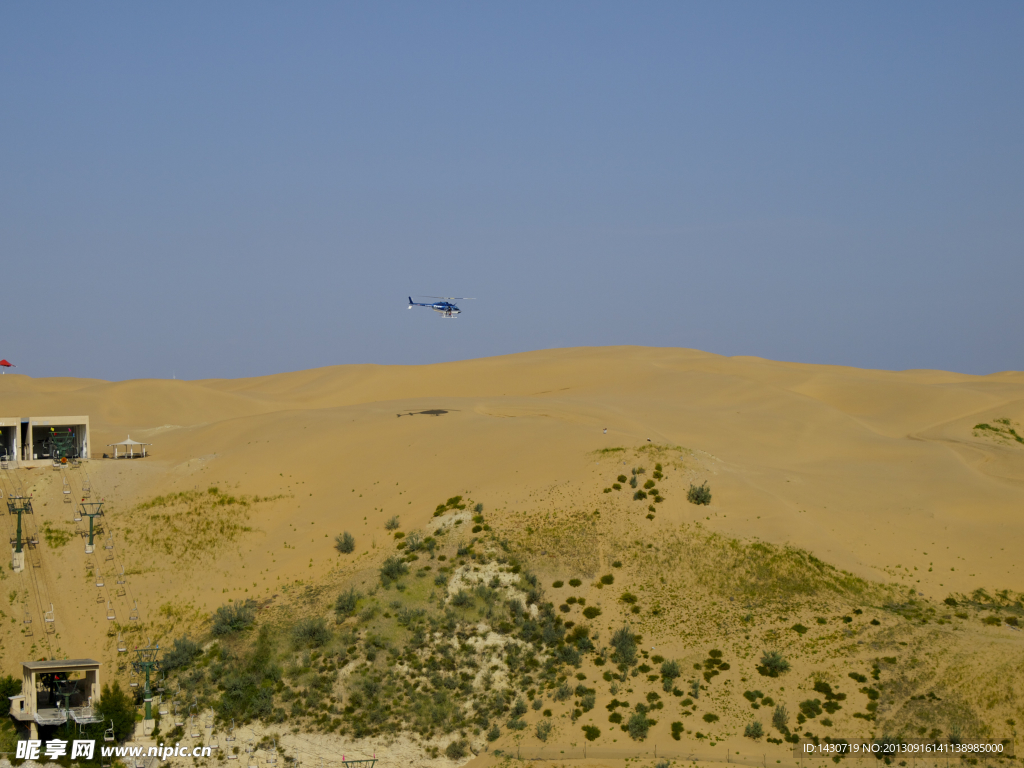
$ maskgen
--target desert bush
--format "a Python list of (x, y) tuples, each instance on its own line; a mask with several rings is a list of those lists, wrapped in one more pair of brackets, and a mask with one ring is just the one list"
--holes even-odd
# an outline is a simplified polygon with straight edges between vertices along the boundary
[(579, 578), (574, 578), (569, 580), (569, 584), (573, 587), (577, 587), (581, 586), (582, 582)]
[(501, 734), (499, 726), (497, 724), (493, 724), (491, 728), (487, 732), (486, 737), (488, 741), (492, 742), (498, 739)]
[(451, 760), (455, 761), (460, 760), (466, 756), (469, 750), (468, 742), (464, 739), (460, 739), (450, 743), (445, 750), (445, 755)]
[(400, 526), (399, 517), (396, 515), (388, 519), (385, 523), (385, 528), (390, 531), (397, 530)]
[(674, 681), (681, 676), (681, 668), (678, 661), (664, 661), (661, 666), (661, 674), (663, 682), (663, 689), (667, 692), (671, 692), (674, 686)]
[(772, 677), (777, 677), (790, 669), (790, 664), (782, 655), (779, 651), (765, 651), (761, 658), (761, 663), (758, 670), (762, 675)]
[(415, 531), (410, 533), (406, 539), (407, 550), (411, 553), (420, 550), (423, 545), (423, 536), (418, 532)]
[(174, 640), (172, 648), (163, 654), (161, 668), (166, 671), (187, 667), (193, 661), (202, 654), (201, 646), (197, 642), (190, 640), (186, 635)]
[(551, 732), (553, 727), (550, 720), (544, 719), (537, 723), (535, 732), (538, 739), (542, 741), (546, 741)]
[(719, 720), (719, 716), (715, 714), (711, 713), (705, 713), (703, 716), (703, 720), (709, 724)]
[(22, 680), (15, 678), (11, 675), (0, 677), (0, 716), (7, 717), (10, 712), (10, 697), (20, 694), (22, 690)]
[(555, 700), (560, 702), (566, 700), (572, 696), (572, 689), (567, 683), (563, 683), (555, 692), (554, 696)]
[(683, 732), (684, 732), (685, 728), (681, 721), (676, 721), (671, 724), (671, 732), (673, 740), (679, 741)]
[(587, 606), (583, 611), (583, 615), (588, 619), (593, 619), (601, 615), (601, 609), (595, 606)]
[(245, 630), (255, 623), (256, 613), (255, 603), (250, 599), (236, 603), (232, 603), (219, 607), (213, 615), (212, 634), (218, 636), (231, 634)]
[(634, 740), (640, 741), (646, 738), (650, 727), (652, 723), (647, 717), (646, 711), (641, 711), (637, 710), (631, 715), (627, 723), (627, 731)]
[(520, 718), (516, 717), (508, 721), (507, 726), (510, 730), (517, 731), (523, 730), (527, 727), (525, 722)]
[(119, 681), (115, 680), (112, 684), (103, 686), (101, 696), (96, 708), (97, 713), (105, 722), (112, 721), (112, 727), (114, 731), (115, 741), (122, 742), (131, 737), (135, 730), (135, 705), (133, 696), (121, 689)]
[(585, 738), (589, 741), (593, 741), (597, 739), (600, 735), (600, 729), (595, 726), (583, 726), (582, 730), (584, 731)]
[(583, 696), (580, 701), (580, 707), (585, 713), (593, 709), (596, 703), (596, 694), (592, 692), (589, 692)]
[(484, 506), (482, 503), (478, 503), (474, 506), (473, 511), (477, 514), (481, 514), (484, 510)]
[(635, 637), (628, 625), (624, 625), (613, 633), (610, 643), (615, 650), (618, 663), (631, 666), (636, 662), (637, 648)]
[(527, 713), (527, 706), (525, 700), (520, 696), (515, 702), (511, 710), (511, 714), (513, 718), (518, 718)]
[(450, 604), (456, 607), (466, 607), (473, 604), (473, 599), (471, 595), (464, 590), (460, 589), (456, 594), (451, 597)]
[(380, 568), (380, 577), (383, 584), (388, 585), (392, 582), (397, 580), (409, 572), (409, 566), (404, 560), (394, 555), (386, 559)]
[(347, 592), (342, 592), (338, 596), (335, 603), (335, 610), (339, 617), (349, 617), (355, 615), (357, 607), (358, 601), (361, 596), (354, 588), (350, 588)]
[(778, 730), (782, 732), (788, 731), (788, 713), (784, 704), (780, 704), (774, 708), (772, 719), (772, 725)]
[(321, 647), (331, 640), (331, 633), (322, 616), (301, 618), (292, 628), (292, 637), (297, 647)]
[(698, 486), (691, 483), (687, 493), (687, 500), (696, 505), (709, 505), (712, 497), (710, 490), (705, 482)]
[(747, 724), (744, 731), (744, 736), (755, 740), (760, 739), (763, 735), (763, 727), (760, 721), (754, 721)]
[(647, 493), (641, 490), (638, 490), (634, 493), (633, 498), (635, 500), (642, 500), (647, 498)]

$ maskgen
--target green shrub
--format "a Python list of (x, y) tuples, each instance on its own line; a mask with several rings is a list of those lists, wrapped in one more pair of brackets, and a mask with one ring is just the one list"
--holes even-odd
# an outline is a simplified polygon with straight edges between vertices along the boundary
[(777, 677), (790, 669), (790, 663), (777, 651), (765, 651), (761, 658), (761, 664), (757, 668), (762, 676)]
[(614, 576), (611, 574), (607, 574), (600, 577), (600, 582), (605, 585), (611, 585), (614, 581)]
[(515, 702), (511, 710), (512, 718), (518, 718), (527, 713), (527, 706), (525, 700), (520, 696)]
[(673, 740), (680, 741), (681, 735), (685, 729), (683, 723), (679, 721), (676, 721), (671, 724), (671, 732)]
[(574, 578), (569, 580), (569, 584), (573, 587), (577, 587), (581, 586), (582, 582), (579, 578)]
[(385, 528), (390, 531), (397, 530), (400, 526), (399, 517), (396, 515), (388, 519), (385, 523)]
[(355, 548), (355, 540), (351, 533), (346, 531), (341, 534), (337, 535), (335, 539), (335, 547), (338, 552), (344, 554), (348, 554), (353, 552)]
[(105, 722), (113, 721), (112, 726), (116, 742), (122, 742), (133, 735), (135, 730), (135, 713), (136, 709), (133, 696), (121, 689), (119, 681), (115, 680), (112, 684), (103, 686), (101, 696), (96, 708), (96, 712)]
[(634, 493), (633, 498), (635, 500), (642, 500), (647, 498), (647, 493), (642, 490), (638, 490)]
[(254, 601), (246, 600), (236, 603), (232, 603), (219, 607), (213, 615), (212, 634), (216, 636), (226, 635), (243, 631), (255, 623), (256, 609)]
[(719, 720), (719, 716), (712, 713), (705, 713), (703, 716), (703, 720), (709, 724)]
[(566, 700), (572, 696), (572, 688), (567, 683), (563, 683), (555, 692), (554, 696), (555, 700), (560, 702)]
[(22, 691), (22, 680), (16, 679), (11, 675), (0, 677), (0, 716), (7, 718), (10, 712), (10, 697), (19, 695)]
[(794, 625), (791, 629), (801, 635), (805, 634), (809, 629), (805, 626), (799, 623)]
[(456, 594), (451, 597), (450, 602), (455, 607), (466, 607), (473, 604), (473, 599), (471, 595), (464, 590), (460, 589)]
[(593, 726), (583, 726), (582, 730), (583, 730), (585, 737), (589, 741), (593, 741), (599, 738), (601, 732), (599, 727)]
[(635, 662), (638, 648), (635, 637), (628, 625), (624, 625), (613, 633), (610, 643), (615, 650), (618, 663), (628, 666), (632, 666)]
[(357, 609), (358, 601), (361, 596), (354, 588), (350, 588), (347, 592), (342, 592), (337, 598), (335, 604), (335, 610), (339, 617), (349, 617), (355, 615)]
[(292, 637), (297, 647), (321, 647), (331, 640), (331, 634), (323, 617), (318, 616), (301, 618), (292, 628)]
[(460, 760), (466, 756), (469, 750), (468, 742), (464, 739), (460, 739), (450, 743), (445, 750), (445, 755), (451, 760), (456, 761)]
[(556, 588), (561, 588), (563, 585), (563, 581), (559, 580), (554, 582), (553, 581), (552, 587), (558, 589)]
[(637, 603), (638, 597), (628, 591), (623, 593), (620, 597), (620, 601), (627, 604), (632, 605)]
[(498, 724), (493, 724), (491, 728), (486, 732), (486, 737), (489, 742), (493, 742), (499, 738), (501, 733)]
[(763, 725), (758, 721), (754, 721), (746, 725), (744, 732), (744, 736), (755, 740), (760, 739), (763, 735)]
[(626, 483), (628, 478), (623, 474), (620, 474), (617, 478), (617, 479), (619, 483)]
[(698, 486), (691, 483), (687, 493), (687, 500), (696, 505), (709, 505), (712, 497), (710, 490), (705, 482)]
[(380, 568), (380, 577), (383, 584), (388, 585), (392, 582), (397, 580), (409, 572), (408, 564), (402, 559), (397, 556), (393, 555), (386, 559)]
[(535, 732), (538, 739), (542, 741), (546, 741), (551, 732), (553, 727), (550, 720), (544, 719), (537, 723)]
[(781, 732), (788, 732), (788, 713), (784, 704), (780, 704), (774, 708), (772, 719), (772, 725)]
[(202, 649), (198, 642), (190, 640), (186, 635), (174, 640), (172, 648), (163, 654), (161, 668), (165, 671), (170, 671), (181, 668), (186, 667), (202, 654)]
[(647, 737), (649, 729), (653, 722), (647, 718), (647, 712), (638, 710), (631, 715), (627, 723), (626, 729), (632, 739), (639, 741), (643, 740)]
[(526, 723), (520, 718), (516, 717), (508, 721), (507, 726), (510, 730), (518, 731), (526, 729)]
[(587, 606), (583, 611), (583, 615), (588, 619), (593, 619), (601, 615), (601, 609), (595, 606)]
[(478, 503), (474, 506), (473, 511), (478, 515), (484, 511), (484, 506), (482, 503)]

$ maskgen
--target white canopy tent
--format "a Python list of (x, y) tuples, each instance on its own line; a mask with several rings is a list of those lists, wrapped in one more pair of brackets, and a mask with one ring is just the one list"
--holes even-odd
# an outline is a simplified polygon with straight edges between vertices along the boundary
[(124, 448), (124, 457), (131, 458), (135, 458), (135, 451), (136, 447), (141, 448), (141, 456), (146, 457), (146, 446), (153, 445), (149, 443), (144, 443), (132, 440), (129, 435), (127, 440), (117, 443), (107, 445), (114, 448), (114, 459), (119, 458), (118, 453), (118, 447)]

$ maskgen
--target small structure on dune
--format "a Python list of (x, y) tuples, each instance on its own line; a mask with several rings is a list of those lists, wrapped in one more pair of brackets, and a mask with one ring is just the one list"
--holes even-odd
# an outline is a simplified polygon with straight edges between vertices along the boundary
[[(143, 458), (147, 456), (146, 447), (153, 444), (148, 443), (144, 443), (132, 440), (129, 435), (127, 439), (118, 443), (108, 444), (108, 447), (114, 448), (113, 459), (123, 458)], [(122, 449), (122, 455), (118, 455), (118, 448)]]

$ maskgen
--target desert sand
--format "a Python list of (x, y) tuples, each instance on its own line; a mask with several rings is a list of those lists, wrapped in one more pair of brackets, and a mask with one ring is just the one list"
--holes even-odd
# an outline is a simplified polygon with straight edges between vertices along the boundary
[[(938, 604), (951, 594), (1024, 590), (1024, 445), (973, 427), (999, 419), (1024, 423), (1024, 372), (976, 376), (937, 371), (877, 371), (724, 357), (693, 350), (622, 347), (553, 350), (431, 366), (340, 366), (240, 380), (111, 382), (0, 376), (0, 415), (89, 414), (95, 458), (67, 474), (78, 490), (85, 474), (106, 504), (106, 531), (117, 545), (113, 566), (86, 559), (81, 539), (47, 541), (45, 529), (80, 533), (61, 497), (62, 474), (44, 468), (2, 472), (5, 496), (20, 487), (33, 494), (40, 565), (20, 575), (4, 570), (3, 670), (17, 674), (17, 662), (46, 655), (98, 658), (113, 672), (120, 661), (106, 616), (108, 598), (122, 627), (137, 600), (139, 633), (165, 645), (185, 631), (200, 636), (211, 612), (229, 600), (258, 599), (266, 614), (320, 609), (311, 594), (352, 584), (368, 589), (395, 542), (383, 523), (397, 514), (403, 531), (433, 532), (435, 507), (456, 494), (484, 506), (488, 523), (519, 547), (557, 603), (553, 580), (579, 576), (591, 605), (603, 596), (604, 632), (631, 615), (593, 581), (626, 553), (694, 532), (798, 548), (846, 573)], [(985, 669), (1003, 669), (999, 719), (1017, 711), (1021, 632), (972, 620), (951, 640), (927, 640), (955, 654), (991, 653)], [(669, 613), (641, 618), (644, 650), (698, 664), (715, 644), (725, 650), (745, 629), (694, 628), (693, 606), (681, 604), (678, 625)], [(622, 492), (604, 493), (620, 471), (665, 463), (664, 498), (652, 520)], [(247, 503), (199, 506), (196, 518), (168, 520), (156, 497), (183, 493), (207, 499), (212, 488)], [(145, 460), (118, 461), (97, 459), (102, 447), (129, 435), (153, 444)], [(713, 760), (708, 742), (672, 741), (666, 715), (656, 728), (662, 748)], [(639, 554), (617, 573), (614, 589), (656, 567), (672, 581), (672, 562), (645, 565)], [(739, 713), (716, 743), (760, 757), (766, 751), (737, 735)], [(783, 687), (812, 686), (813, 659), (798, 662)], [(687, 503), (687, 487), (707, 481), (714, 497), (708, 507)], [(566, 723), (551, 743), (583, 748), (580, 728)], [(610, 732), (590, 748), (635, 748), (626, 734)], [(355, 535), (355, 553), (341, 556), (333, 545), (342, 530)], [(126, 596), (109, 592), (119, 563), (129, 576)], [(53, 603), (56, 633), (46, 637), (40, 611)], [(783, 629), (801, 618), (804, 607), (771, 619)], [(774, 681), (742, 678), (731, 685), (769, 690)], [(604, 689), (592, 714), (607, 729)], [(24, 636), (24, 611), (33, 617), (34, 636)], [(476, 758), (481, 766), (501, 763), (489, 752)], [(105, 569), (106, 587), (97, 589), (94, 569)], [(775, 748), (780, 759), (791, 754), (787, 744)], [(748, 653), (761, 652), (756, 631)], [(393, 764), (418, 764), (408, 754)]]

